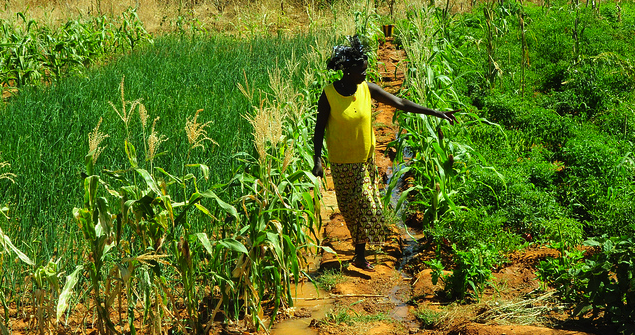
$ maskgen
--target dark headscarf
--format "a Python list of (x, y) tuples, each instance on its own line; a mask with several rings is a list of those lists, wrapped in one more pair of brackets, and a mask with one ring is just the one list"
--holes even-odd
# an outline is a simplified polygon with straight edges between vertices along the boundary
[(332, 55), (327, 65), (327, 69), (338, 70), (343, 70), (355, 65), (359, 64), (368, 59), (365, 46), (362, 44), (357, 35), (353, 36), (346, 36), (351, 46), (340, 45), (333, 47)]

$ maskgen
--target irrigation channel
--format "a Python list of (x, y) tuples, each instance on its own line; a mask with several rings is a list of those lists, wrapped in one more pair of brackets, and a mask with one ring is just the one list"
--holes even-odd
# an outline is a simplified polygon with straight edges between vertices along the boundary
[[(317, 288), (312, 283), (305, 283), (298, 286), (293, 308), (289, 314), (289, 318), (276, 324), (272, 330), (273, 335), (317, 335), (318, 331), (313, 325), (336, 309), (353, 310), (359, 305), (362, 310), (379, 310), (402, 326), (413, 330), (419, 327), (406, 303), (411, 297), (411, 278), (400, 270), (416, 252), (417, 240), (422, 237), (411, 231), (401, 220), (397, 223), (399, 244), (391, 243), (384, 246), (379, 254), (368, 256), (376, 265), (376, 273), (366, 273), (347, 263), (353, 257), (353, 252), (349, 233), (338, 210), (332, 181), (327, 174), (325, 182), (326, 186), (322, 191), (323, 202), (322, 207), (323, 233), (324, 243), (337, 252), (337, 257), (327, 253), (310, 261), (309, 274), (315, 274), (318, 270), (338, 268), (345, 278), (345, 282), (336, 286), (330, 293)], [(391, 158), (387, 157), (387, 144), (398, 136), (398, 128), (392, 124), (394, 109), (380, 104), (376, 106), (377, 118), (374, 126), (377, 140), (376, 151), (376, 161), (380, 174), (386, 176), (385, 190), (391, 193), (391, 201), (394, 206), (399, 198), (404, 182), (402, 174), (396, 173), (402, 166), (392, 166)], [(394, 71), (399, 61), (404, 56), (388, 41), (380, 47), (378, 54), (382, 79), (381, 86), (391, 93), (397, 93), (403, 81), (403, 71)], [(394, 178), (399, 178), (392, 190), (387, 189)], [(367, 334), (381, 333), (381, 330), (374, 329)]]

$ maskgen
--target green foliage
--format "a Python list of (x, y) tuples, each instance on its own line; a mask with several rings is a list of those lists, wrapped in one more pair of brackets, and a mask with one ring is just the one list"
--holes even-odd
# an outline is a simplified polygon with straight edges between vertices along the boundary
[(455, 244), (461, 250), (466, 250), (477, 247), (481, 244), (486, 244), (491, 246), (497, 250), (503, 252), (510, 252), (523, 246), (523, 241), (520, 234), (508, 228), (509, 224), (507, 218), (501, 214), (491, 214), (479, 208), (473, 210), (456, 212), (456, 215), (444, 220), (443, 223), (431, 228), (423, 230), (438, 244), (442, 244), (444, 240)]
[(16, 247), (13, 244), (8, 236), (4, 234), (0, 227), (0, 244), (2, 247), (0, 254), (10, 254), (14, 253), (19, 259), (25, 263), (30, 265), (34, 265), (33, 261), (25, 254)]
[(105, 16), (92, 17), (86, 20), (70, 20), (65, 24), (55, 29), (45, 26), (40, 26), (38, 22), (29, 18), (23, 13), (17, 13), (18, 22), (8, 22), (0, 19), (0, 43), (3, 47), (0, 51), (0, 83), (20, 88), (26, 85), (39, 83), (43, 80), (57, 80), (63, 73), (83, 71), (85, 66), (116, 52), (133, 50), (140, 44), (154, 41), (152, 37), (145, 29), (137, 14), (135, 9), (131, 8), (121, 14), (120, 18), (112, 18)]
[[(633, 193), (631, 128), (632, 111), (625, 102), (634, 100), (632, 56), (635, 51), (632, 33), (633, 17), (624, 15), (632, 5), (606, 4), (600, 12), (573, 4), (555, 4), (549, 11), (529, 4), (523, 8), (530, 67), (523, 68), (520, 53), (523, 42), (515, 27), (520, 25), (514, 3), (492, 6), (489, 18), (480, 10), (463, 16), (455, 26), (458, 38), (450, 41), (470, 60), (461, 63), (457, 70), (466, 74), (456, 87), (471, 98), (471, 103), (480, 109), (479, 116), (498, 123), (496, 128), (486, 123), (469, 126), (471, 147), (490, 162), (503, 177), (503, 184), (490, 171), (471, 166), (469, 175), (454, 198), (455, 203), (479, 214), (475, 215), (486, 222), (499, 221), (502, 231), (544, 241), (557, 239), (553, 228), (555, 222), (566, 222), (572, 242), (607, 231), (613, 234), (630, 234), (632, 225), (632, 212), (626, 203)], [(494, 60), (497, 73), (496, 85), (490, 90), (486, 79), (470, 74), (474, 71), (485, 72), (490, 58)], [(489, 41), (484, 28), (488, 21), (494, 27), (490, 51), (483, 44)], [(453, 235), (453, 240), (460, 244), (469, 242), (473, 233), (466, 231), (464, 236)], [(528, 92), (532, 92), (530, 97), (521, 91), (521, 74), (526, 75)], [(467, 224), (469, 215), (457, 215), (459, 223)], [(461, 227), (448, 218), (446, 224)]]
[(340, 271), (334, 270), (327, 270), (319, 274), (316, 280), (318, 286), (327, 291), (333, 290), (337, 284), (344, 282), (346, 278)]
[(445, 281), (445, 289), (450, 297), (454, 298), (463, 299), (469, 291), (473, 292), (469, 294), (474, 298), (478, 299), (485, 285), (487, 285), (492, 277), (492, 269), (500, 260), (497, 250), (492, 246), (482, 244), (478, 246), (464, 251), (454, 249), (456, 253), (454, 258), (455, 267), (452, 273)]
[[(290, 285), (292, 281), (297, 282), (304, 262), (300, 252), (318, 244), (316, 237), (318, 201), (306, 190), (316, 186), (317, 181), (293, 154), (293, 143), (298, 140), (297, 133), (284, 131), (283, 124), (294, 122), (292, 113), (284, 114), (280, 102), (283, 97), (274, 94), (270, 104), (255, 107), (255, 114), (247, 117), (252, 126), (258, 160), (247, 153), (236, 154), (243, 163), (228, 184), (211, 185), (205, 190), (199, 180), (208, 180), (210, 168), (204, 164), (183, 164), (181, 175), (173, 174), (154, 164), (155, 151), (160, 143), (149, 140), (145, 156), (150, 162), (141, 163), (134, 145), (125, 139), (123, 145), (130, 167), (126, 170), (97, 172), (94, 165), (101, 151), (101, 141), (106, 138), (99, 130), (100, 122), (90, 136), (91, 152), (85, 157), (86, 167), (84, 205), (73, 210), (91, 255), (79, 267), (88, 274), (100, 333), (114, 332), (117, 325), (110, 315), (115, 297), (128, 302), (127, 314), (130, 329), (135, 329), (134, 316), (139, 301), (144, 307), (143, 313), (150, 313), (148, 322), (159, 330), (161, 323), (169, 322), (162, 308), (179, 309), (177, 297), (182, 297), (187, 314), (187, 326), (173, 319), (184, 332), (189, 328), (198, 333), (204, 332), (199, 309), (206, 289), (215, 290), (216, 306), (208, 305), (212, 321), (222, 306), (225, 315), (232, 319), (246, 318), (256, 329), (264, 325), (261, 316), (269, 300), (275, 316), (279, 308), (292, 304)], [(205, 148), (204, 141), (213, 146), (213, 140), (207, 137), (208, 123), (198, 122), (199, 111), (187, 120), (185, 128), (190, 147), (187, 154)], [(122, 94), (122, 109), (118, 112), (128, 133), (128, 117), (139, 105), (139, 111), (145, 110), (142, 104), (128, 103)], [(242, 195), (233, 201), (241, 210), (222, 200), (216, 193), (228, 194), (230, 188), (240, 189)], [(194, 223), (198, 212), (208, 224), (202, 232)], [(158, 136), (154, 123), (148, 139)], [(133, 293), (144, 290), (149, 293), (140, 298)], [(142, 121), (142, 134), (147, 124)], [(147, 163), (152, 171), (143, 168)]]
[(568, 218), (559, 218), (556, 219), (544, 221), (540, 223), (540, 237), (547, 241), (558, 241), (567, 250), (579, 245), (583, 240), (585, 235), (582, 223), (576, 220)]
[(424, 329), (430, 329), (439, 323), (444, 314), (440, 312), (427, 309), (418, 308), (415, 312), (415, 317), (419, 320), (421, 324)]
[(444, 267), (439, 260), (427, 262), (433, 271), (433, 284), (436, 284), (438, 279), (442, 279), (444, 286), (444, 290), (448, 298), (453, 299), (464, 300), (468, 295), (474, 299), (478, 300), (483, 290), (489, 283), (492, 278), (492, 268), (501, 261), (498, 251), (493, 245), (479, 244), (478, 246), (462, 250), (457, 249), (456, 245), (451, 246), (454, 252), (453, 259), (454, 267), (451, 274), (447, 275), (442, 274)]
[(602, 318), (605, 323), (617, 326), (620, 333), (632, 335), (635, 331), (635, 325), (633, 321), (635, 317), (635, 282), (632, 277), (635, 272), (635, 243), (631, 237), (610, 237), (604, 236), (587, 240), (584, 244), (595, 249), (592, 257), (582, 260), (582, 252), (569, 253), (562, 259), (541, 262), (538, 271), (539, 276), (542, 281), (555, 286), (561, 292), (563, 299), (575, 302), (576, 306), (573, 312), (575, 316), (596, 318), (603, 312)]
[[(92, 298), (100, 333), (114, 332), (115, 327), (139, 327), (139, 314), (144, 327), (158, 331), (166, 326), (201, 333), (206, 322), (222, 311), (228, 319), (244, 319), (255, 328), (263, 326), (262, 313), (267, 308), (278, 309), (292, 304), (290, 283), (298, 280), (305, 263), (303, 253), (318, 246), (319, 198), (307, 191), (316, 187), (317, 180), (309, 173), (311, 164), (310, 131), (314, 123), (314, 114), (305, 112), (317, 101), (316, 86), (329, 78), (326, 73), (305, 79), (301, 64), (323, 66), (298, 48), (300, 40), (308, 49), (313, 39), (274, 39), (266, 43), (221, 37), (186, 41), (166, 37), (139, 53), (133, 53), (93, 73), (91, 77), (68, 81), (62, 80), (45, 92), (27, 89), (2, 111), (1, 125), (42, 129), (33, 133), (27, 129), (2, 137), (9, 158), (16, 158), (18, 146), (22, 154), (15, 165), (22, 172), (13, 178), (20, 187), (3, 190), (3, 198), (18, 204), (8, 226), (26, 229), (11, 228), (12, 240), (41, 240), (26, 252), (39, 262), (55, 249), (61, 254), (57, 268), (73, 274), (67, 276), (61, 293), (47, 298), (47, 316), (61, 318), (78, 302)], [(51, 223), (30, 232), (29, 212), (39, 205), (56, 214), (37, 212)], [(69, 216), (70, 209), (63, 208), (75, 203), (76, 225), (53, 225)], [(84, 197), (75, 192), (76, 186), (62, 181), (80, 179)], [(172, 317), (166, 310), (184, 310), (185, 319)], [(40, 161), (56, 172), (54, 181), (42, 169)], [(28, 201), (17, 196), (16, 191), (27, 192), (34, 192)], [(20, 270), (12, 261), (6, 272), (12, 274)], [(121, 119), (122, 123), (101, 122), (101, 114), (108, 120)], [(78, 108), (71, 113), (72, 123), (62, 110)], [(261, 116), (272, 117), (274, 111), (278, 118), (257, 122)], [(85, 123), (98, 123), (90, 134)], [(112, 318), (116, 307), (124, 318)], [(126, 73), (126, 87), (119, 76), (120, 71)], [(267, 140), (259, 142), (258, 132), (264, 132)], [(242, 68), (239, 76), (227, 68)], [(34, 114), (32, 101), (42, 110)], [(46, 186), (57, 192), (40, 192)], [(65, 157), (62, 165), (54, 156)], [(51, 146), (42, 146), (47, 141), (56, 142)], [(63, 206), (54, 211), (53, 202)], [(16, 291), (7, 291), (10, 300)], [(185, 116), (202, 106), (193, 116)], [(29, 159), (38, 156), (38, 163)], [(57, 299), (57, 314), (53, 303)]]
[[(242, 41), (224, 37), (181, 41), (177, 38), (165, 37), (145, 49), (122, 57), (105, 66), (89, 70), (86, 77), (64, 78), (45, 90), (27, 88), (0, 111), (0, 124), (3, 128), (16, 130), (1, 133), (3, 159), (12, 162), (12, 172), (20, 172), (7, 187), (0, 188), (2, 203), (9, 203), (13, 214), (5, 227), (12, 241), (36, 241), (27, 250), (16, 244), (33, 259), (49, 259), (55, 250), (70, 257), (61, 260), (60, 267), (74, 266), (81, 251), (77, 250), (78, 243), (62, 243), (83, 239), (70, 219), (72, 207), (82, 205), (79, 172), (83, 170), (84, 154), (89, 151), (86, 136), (102, 116), (104, 120), (101, 128), (110, 143), (122, 144), (127, 136), (124, 125), (108, 102), (113, 101), (121, 111), (121, 98), (118, 94), (123, 73), (126, 79), (125, 95), (142, 101), (152, 120), (158, 116), (157, 127), (168, 140), (162, 144), (153, 163), (174, 174), (182, 176), (183, 162), (200, 162), (210, 167), (209, 180), (202, 179), (198, 181), (202, 189), (229, 182), (240, 163), (232, 156), (237, 152), (253, 152), (248, 121), (243, 116), (252, 108), (237, 86), (248, 78), (250, 87), (267, 87), (269, 83), (268, 70), (277, 63), (284, 64), (296, 53), (295, 67), (303, 70), (307, 49), (314, 40), (309, 38)], [(199, 118), (200, 123), (211, 121), (207, 136), (220, 144), (206, 149), (190, 151), (186, 141), (180, 141), (185, 135), (186, 115), (200, 108), (205, 109)], [(98, 169), (104, 168), (115, 172), (125, 170), (130, 163), (122, 146), (104, 145)], [(149, 123), (143, 131), (136, 109), (129, 120), (130, 136), (129, 142), (136, 143), (137, 151), (144, 152), (150, 130)], [(304, 139), (296, 141), (296, 148), (310, 145), (311, 120), (295, 122), (298, 134), (303, 134)], [(233, 187), (219, 194), (226, 202), (238, 192)], [(140, 156), (137, 161), (140, 167), (152, 172), (151, 163)], [(293, 77), (293, 86), (304, 86), (303, 79), (297, 72)], [(195, 214), (192, 225), (199, 228), (204, 222), (200, 214)], [(305, 105), (312, 96), (310, 91), (302, 94)], [(310, 83), (306, 90), (314, 90)]]
[(585, 266), (581, 271), (581, 280), (587, 285), (581, 288), (585, 295), (574, 312), (578, 315), (582, 315), (591, 308), (594, 316), (601, 311), (605, 312), (604, 317), (606, 322), (618, 325), (622, 333), (631, 334), (635, 332), (635, 282), (633, 277), (635, 272), (635, 244), (633, 238), (621, 237), (603, 237), (586, 241), (586, 245), (601, 249), (601, 252), (585, 262)]
[(349, 308), (340, 308), (326, 314), (325, 318), (321, 320), (321, 323), (338, 325), (343, 324), (351, 326), (357, 323), (369, 323), (374, 322), (391, 320), (390, 316), (384, 313), (370, 314), (366, 314), (358, 313), (353, 310)]
[[(632, 57), (635, 51), (632, 30), (633, 25), (632, 4), (603, 4), (601, 10), (569, 3), (546, 4), (549, 10), (532, 5), (520, 6), (518, 2), (492, 3), (453, 20), (438, 22), (444, 18), (424, 9), (415, 13), (428, 18), (426, 26), (414, 16), (397, 24), (400, 42), (407, 50), (413, 66), (408, 72), (406, 96), (431, 108), (444, 108), (457, 102), (470, 103), (478, 109), (469, 123), (442, 130), (445, 137), (443, 144), (434, 133), (434, 125), (426, 127), (409, 125), (407, 120), (400, 122), (408, 132), (398, 150), (408, 146), (413, 154), (406, 171), (415, 176), (415, 185), (408, 196), (411, 205), (419, 205), (423, 212), (437, 214), (425, 218), (424, 229), (441, 253), (443, 244), (453, 243), (457, 276), (445, 278), (446, 289), (454, 299), (464, 297), (467, 290), (478, 286), (486, 280), (465, 278), (487, 278), (487, 271), (469, 271), (478, 262), (464, 253), (486, 242), (493, 253), (521, 248), (529, 242), (555, 243), (565, 256), (564, 261), (543, 263), (542, 277), (548, 277), (560, 287), (568, 287), (569, 301), (576, 301), (571, 285), (582, 270), (579, 264), (582, 254), (572, 248), (588, 237), (608, 232), (612, 235), (629, 235), (634, 231), (633, 212), (627, 201), (633, 197), (633, 149), (631, 127), (633, 112), (629, 105), (635, 96), (634, 91)], [(428, 150), (435, 142), (447, 154), (452, 153), (456, 162), (465, 163), (449, 173), (446, 169), (424, 167), (442, 156), (441, 150)], [(457, 142), (469, 148), (469, 159), (456, 159)], [(448, 191), (435, 175), (436, 171), (452, 180), (452, 189)], [(429, 78), (447, 76), (451, 85), (442, 87)], [(429, 264), (440, 278), (443, 264), (437, 262)], [(418, 48), (409, 47), (412, 39), (417, 41)], [(410, 33), (424, 32), (414, 39)]]

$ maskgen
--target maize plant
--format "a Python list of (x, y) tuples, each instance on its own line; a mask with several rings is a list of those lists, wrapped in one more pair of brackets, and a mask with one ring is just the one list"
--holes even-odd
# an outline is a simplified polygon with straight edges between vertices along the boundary
[(22, 12), (15, 13), (18, 19), (15, 23), (0, 19), (0, 46), (0, 84), (17, 87), (37, 83), (43, 79), (57, 79), (64, 73), (74, 70), (78, 70), (111, 52), (118, 50), (122, 51), (132, 50), (141, 43), (147, 42), (152, 43), (152, 37), (145, 29), (135, 10), (131, 8), (121, 14), (120, 18), (111, 19), (104, 16), (89, 19), (84, 21), (76, 20), (70, 20), (65, 24), (55, 29), (45, 26), (41, 26), (34, 20), (29, 18)]
[[(144, 142), (146, 162), (139, 160), (135, 146), (127, 139), (123, 140), (130, 167), (126, 170), (97, 172), (95, 164), (102, 150), (101, 144), (108, 136), (99, 130), (100, 122), (89, 136), (90, 151), (86, 158), (84, 207), (73, 211), (90, 249), (87, 261), (76, 270), (88, 274), (100, 332), (109, 333), (136, 329), (134, 314), (144, 314), (144, 323), (159, 332), (170, 321), (185, 332), (206, 333), (205, 323), (213, 319), (222, 308), (225, 315), (233, 319), (246, 318), (257, 328), (265, 323), (263, 305), (274, 306), (274, 319), (277, 310), (292, 303), (291, 281), (298, 281), (304, 264), (301, 251), (318, 244), (315, 229), (317, 201), (307, 190), (318, 182), (305, 168), (299, 169), (303, 161), (294, 157), (293, 145), (302, 132), (298, 130), (289, 139), (283, 132), (284, 124), (292, 121), (289, 104), (273, 104), (266, 109), (257, 109), (256, 115), (250, 118), (255, 130), (257, 159), (246, 153), (239, 154), (245, 165), (228, 184), (213, 186), (206, 190), (199, 190), (198, 177), (209, 178), (209, 167), (203, 164), (185, 164), (183, 170), (193, 169), (198, 172), (179, 176), (154, 165), (158, 145), (167, 139), (157, 134), (154, 123), (151, 131), (141, 130), (144, 136), (149, 133), (147, 146)], [(191, 150), (214, 142), (206, 133), (207, 122), (198, 121), (200, 110), (185, 123)], [(128, 119), (138, 111), (145, 129), (148, 116), (143, 104), (126, 101), (122, 92), (122, 111), (116, 110), (129, 133)], [(235, 201), (242, 210), (221, 199), (216, 193), (231, 188), (243, 189), (243, 195)], [(210, 226), (204, 231), (194, 231), (189, 217), (194, 214), (209, 218)], [(211, 319), (200, 319), (202, 298), (206, 292), (213, 292), (207, 304)], [(187, 318), (185, 324), (173, 313), (184, 305)], [(111, 317), (119, 300), (119, 319)], [(137, 311), (137, 301), (143, 302), (144, 311)], [(72, 291), (74, 284), (68, 284), (63, 291)], [(58, 306), (58, 314), (66, 307), (65, 303)], [(150, 166), (153, 172), (143, 169), (144, 164)], [(292, 99), (302, 99), (301, 95), (293, 94)], [(122, 307), (122, 301), (127, 301), (127, 308)]]
[[(396, 210), (408, 199), (412, 205), (419, 207), (424, 214), (424, 227), (439, 226), (441, 217), (463, 208), (452, 200), (461, 189), (461, 181), (469, 167), (473, 164), (485, 165), (485, 160), (467, 143), (460, 143), (451, 139), (462, 132), (463, 127), (475, 122), (482, 122), (486, 121), (471, 113), (462, 113), (467, 119), (451, 127), (438, 119), (416, 114), (399, 114), (399, 126), (405, 132), (389, 145), (397, 150), (396, 162), (401, 163), (407, 162), (407, 166), (399, 170), (393, 180), (406, 173), (412, 174), (415, 180), (412, 186), (401, 194)], [(438, 110), (451, 110), (455, 106), (466, 107), (461, 102), (453, 84), (463, 75), (456, 73), (457, 63), (469, 61), (448, 40), (432, 38), (438, 34), (437, 25), (431, 23), (440, 17), (434, 15), (434, 9), (425, 8), (409, 11), (410, 25), (401, 29), (404, 47), (409, 58), (410, 67), (406, 74), (406, 95), (412, 100), (430, 108)], [(388, 204), (392, 195), (391, 188), (395, 187), (395, 181), (389, 186), (383, 203)]]
[[(299, 140), (308, 137), (307, 129), (301, 126), (310, 123), (306, 115), (294, 107), (294, 99), (300, 104), (304, 97), (292, 91), (292, 86), (279, 71), (270, 72), (271, 89), (274, 93), (272, 99), (254, 107), (254, 114), (246, 116), (254, 128), (253, 135), (257, 158), (245, 152), (235, 156), (243, 162), (243, 171), (236, 174), (232, 181), (241, 188), (243, 195), (239, 200), (245, 225), (241, 232), (249, 253), (243, 254), (231, 274), (238, 291), (246, 294), (244, 313), (249, 316), (256, 327), (263, 322), (262, 304), (273, 304), (274, 309), (269, 326), (273, 324), (278, 309), (292, 304), (291, 280), (297, 282), (305, 265), (302, 252), (318, 244), (316, 227), (319, 219), (319, 198), (311, 195), (307, 190), (318, 186), (318, 180), (308, 172), (309, 159), (297, 159), (294, 151)], [(253, 97), (246, 84), (240, 88), (248, 98)], [(240, 311), (236, 306), (229, 312), (236, 316)], [(309, 153), (302, 152), (303, 157)], [(273, 287), (269, 283), (277, 283)]]

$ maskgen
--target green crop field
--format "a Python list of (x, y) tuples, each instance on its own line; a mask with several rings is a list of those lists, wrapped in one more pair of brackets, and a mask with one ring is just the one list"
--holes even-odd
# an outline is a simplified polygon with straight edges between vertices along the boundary
[[(14, 301), (24, 285), (32, 285), (39, 290), (51, 287), (49, 301), (75, 298), (72, 284), (86, 271), (96, 304), (109, 310), (109, 293), (102, 292), (102, 286), (121, 279), (124, 273), (113, 276), (112, 270), (124, 265), (145, 289), (160, 288), (165, 298), (167, 281), (177, 280), (173, 296), (185, 294), (189, 312), (204, 297), (205, 287), (192, 264), (209, 252), (218, 268), (204, 271), (225, 288), (222, 310), (238, 315), (241, 305), (229, 306), (228, 301), (248, 298), (256, 306), (271, 293), (263, 286), (275, 278), (290, 283), (289, 270), (298, 279), (298, 260), (284, 257), (309, 244), (304, 235), (313, 229), (314, 216), (306, 217), (304, 201), (314, 204), (303, 183), (314, 182), (303, 171), (310, 160), (301, 151), (310, 146), (305, 104), (316, 98), (317, 86), (325, 80), (304, 70), (315, 66), (315, 56), (310, 55), (320, 40), (312, 34), (289, 37), (266, 36), (243, 39), (221, 35), (209, 36), (202, 34), (163, 36), (140, 45), (124, 55), (110, 58), (106, 64), (95, 66), (46, 85), (20, 86), (20, 90), (2, 110), (2, 158), (12, 171), (2, 180), (4, 231), (26, 261), (36, 267), (35, 283), (18, 275), (24, 267), (9, 261), (3, 261), (2, 286), (17, 288), (3, 294), (3, 302)], [(237, 272), (236, 264), (242, 253), (260, 264), (243, 270), (248, 277), (254, 270), (262, 279), (251, 278), (238, 286), (230, 280)], [(280, 213), (278, 198), (264, 193), (273, 187), (287, 198), (289, 214)], [(156, 273), (158, 262), (168, 251), (181, 266), (170, 266)], [(102, 331), (111, 331), (110, 317), (98, 311)], [(64, 291), (60, 292), (58, 274), (73, 272)], [(288, 295), (288, 288), (272, 292), (277, 300)], [(133, 297), (148, 304), (161, 297)], [(268, 256), (262, 246), (271, 244), (273, 254)], [(201, 327), (193, 314), (191, 327)], [(220, 247), (228, 254), (218, 260)], [(192, 243), (192, 254), (182, 251)], [(58, 306), (58, 318), (67, 309)], [(261, 201), (265, 201), (274, 209), (263, 208)], [(291, 159), (295, 148), (300, 159)], [(162, 312), (152, 318), (160, 322)], [(112, 250), (115, 244), (125, 249)]]
[[(80, 327), (76, 317), (89, 305), (99, 333), (171, 330), (202, 333), (219, 317), (244, 321), (251, 330), (271, 326), (278, 310), (292, 304), (291, 283), (306, 277), (306, 252), (332, 251), (320, 245), (319, 197), (312, 193), (321, 182), (311, 175), (313, 130), (317, 99), (324, 85), (340, 75), (324, 68), (332, 46), (357, 32), (370, 47), (369, 80), (379, 80), (376, 50), (384, 38), (379, 27), (386, 22), (395, 23), (395, 43), (405, 50), (406, 79), (399, 95), (436, 110), (460, 110), (455, 126), (415, 114), (397, 113), (400, 135), (391, 145), (411, 182), (391, 210), (405, 209), (404, 214), (421, 213), (422, 243), (436, 251), (436, 258), (423, 263), (443, 285), (444, 299), (464, 303), (477, 300), (492, 278), (492, 269), (503, 265), (510, 252), (542, 246), (559, 249), (561, 257), (541, 261), (536, 268), (538, 280), (555, 290), (574, 315), (594, 320), (625, 334), (634, 333), (634, 253), (635, 137), (635, 8), (632, 2), (572, 3), (554, 0), (536, 4), (512, 1), (472, 3), (468, 12), (454, 12), (449, 5), (386, 1), (295, 3), (311, 23), (296, 31), (285, 8), (237, 13), (234, 23), (219, 28), (224, 2), (216, 1), (218, 13), (209, 29), (181, 4), (168, 34), (149, 34), (133, 9), (119, 16), (97, 16), (50, 27), (23, 14), (2, 23), (0, 75), (5, 101), (0, 110), (0, 279), (0, 328), (4, 335), (19, 311), (34, 310), (30, 331)], [(398, 179), (387, 185), (386, 207)], [(579, 246), (595, 251), (586, 256)]]
[[(251, 104), (238, 88), (239, 83), (266, 88), (269, 80), (268, 71), (295, 53), (299, 59), (308, 48), (310, 37), (299, 37), (292, 40), (274, 38), (245, 41), (222, 37), (193, 41), (181, 41), (175, 38), (158, 38), (153, 45), (118, 59), (105, 66), (90, 70), (84, 76), (58, 81), (51, 87), (30, 89), (21, 93), (3, 110), (2, 127), (10, 131), (2, 132), (3, 159), (11, 162), (13, 170), (19, 173), (4, 191), (3, 197), (11, 206), (15, 222), (19, 222), (21, 233), (11, 236), (15, 239), (36, 242), (38, 247), (30, 252), (49, 254), (58, 246), (58, 235), (73, 226), (71, 211), (73, 207), (81, 204), (80, 186), (85, 156), (88, 152), (88, 134), (103, 117), (100, 130), (109, 136), (104, 143), (98, 167), (111, 170), (124, 170), (128, 163), (123, 146), (126, 135), (126, 126), (110, 103), (121, 111), (121, 94), (120, 85), (125, 75), (124, 95), (127, 101), (141, 101), (150, 117), (144, 130), (136, 109), (130, 112), (128, 125), (130, 138), (141, 146), (153, 120), (158, 116), (156, 131), (168, 138), (159, 149), (161, 155), (155, 158), (155, 164), (169, 171), (179, 172), (183, 163), (203, 163), (211, 167), (210, 185), (229, 180), (239, 164), (234, 154), (241, 152), (254, 153), (249, 123), (245, 116), (250, 113)], [(197, 121), (210, 123), (207, 135), (217, 143), (207, 142), (204, 149), (194, 150), (189, 155), (185, 127), (186, 119), (193, 116), (198, 109), (203, 109)]]

